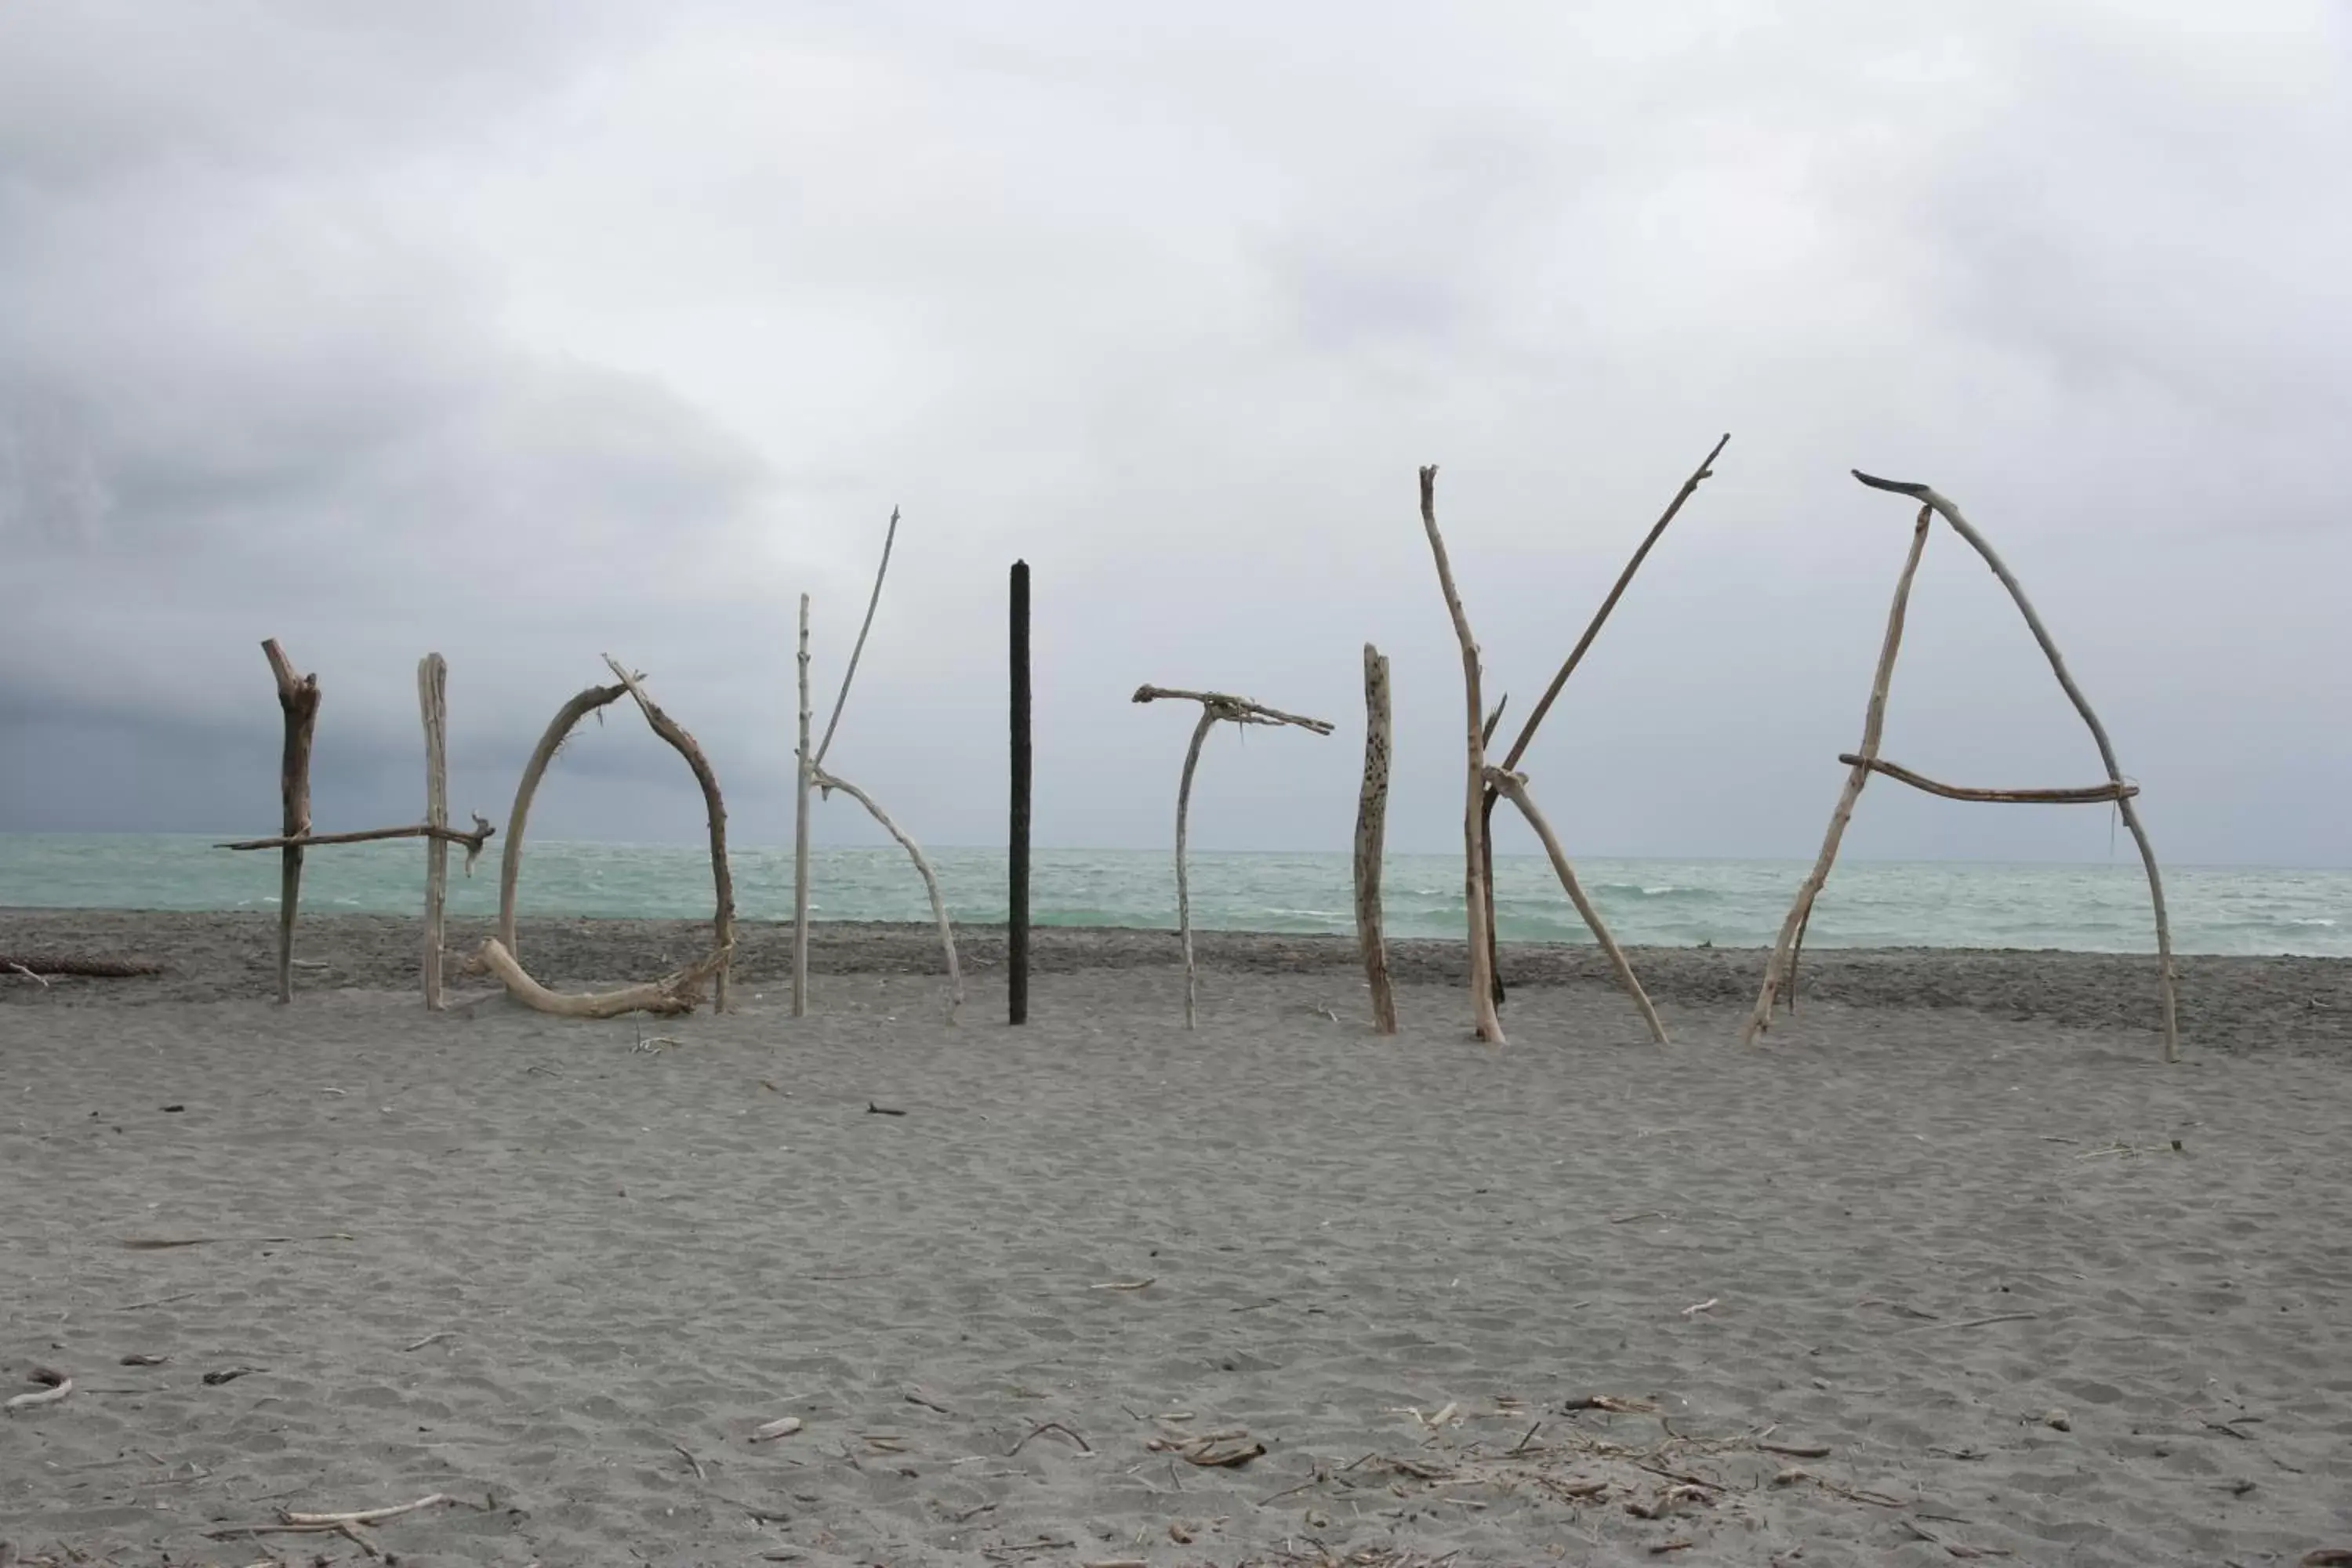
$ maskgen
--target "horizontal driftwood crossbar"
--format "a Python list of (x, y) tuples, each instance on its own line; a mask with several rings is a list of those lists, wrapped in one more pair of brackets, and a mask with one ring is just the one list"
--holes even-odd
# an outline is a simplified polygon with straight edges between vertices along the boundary
[(2103, 804), (2138, 795), (2137, 785), (2112, 783), (2078, 788), (2011, 789), (1975, 788), (1944, 784), (1885, 760), (1843, 752), (1838, 760), (1848, 766), (1866, 768), (1930, 794), (1953, 800), (1986, 803), (2053, 804)]
[(1136, 691), (1131, 701), (1142, 704), (1163, 699), (1198, 701), (1214, 719), (1239, 723), (1299, 727), (1323, 736), (1334, 732), (1331, 722), (1281, 711), (1244, 698), (1219, 692), (1166, 689), (1146, 684)]
[(477, 814), (475, 829), (467, 831), (425, 824), (327, 834), (305, 833), (219, 844), (215, 847), (235, 851), (246, 851), (376, 841), (407, 837), (431, 838), (466, 847), (470, 854), (477, 855), (496, 828)]

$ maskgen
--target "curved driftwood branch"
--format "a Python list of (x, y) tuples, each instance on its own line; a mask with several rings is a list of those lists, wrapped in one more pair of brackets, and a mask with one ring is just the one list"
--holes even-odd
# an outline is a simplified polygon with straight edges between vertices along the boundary
[(935, 870), (919, 847), (870, 795), (851, 782), (820, 769), (814, 770), (813, 782), (820, 790), (838, 790), (858, 803), (908, 854), (924, 882), (941, 938), (950, 993), (947, 1018), (952, 1024), (965, 997), (954, 933)]
[[(1854, 479), (1867, 487), (1906, 496), (1942, 517), (1983, 560), (2011, 596), (2047, 660), (2057, 681), (2090, 731), (2111, 783), (2120, 789), (2126, 784), (2106, 730), (2071, 675), (2061, 654), (2021, 584), (1985, 538), (1966, 519), (1957, 505), (1927, 485), (1890, 480), (1853, 470)], [(2150, 888), (2161, 974), (2166, 1061), (2178, 1058), (2176, 985), (2167, 910), (2157, 860), (2150, 841), (2129, 795), (2118, 795), (2116, 806), (2140, 853)]]
[(794, 835), (794, 915), (792, 954), (792, 1017), (801, 1017), (806, 1015), (808, 983), (808, 919), (810, 904), (810, 798), (815, 764), (811, 747), (812, 715), (810, 691), (810, 596), (804, 594), (799, 599), (796, 665), (798, 702)]
[[(1816, 898), (1825, 884), (1848, 823), (1871, 771), (1864, 762), (1852, 766), (1813, 868), (1802, 883), (1776, 941), (1757, 1002), (1742, 1029), (1742, 1044), (1751, 1043), (1757, 1034), (1769, 1028), (1775, 998), (1793, 968), (1797, 948)], [(1913, 538), (1895, 591), (1867, 708), (1859, 758), (1874, 760), (1881, 742), (1888, 691), (1906, 619), (1908, 599), (1925, 548), (1931, 518), (1924, 506), (1915, 524)]]
[(1391, 763), (1391, 711), (1388, 659), (1368, 642), (1363, 650), (1367, 720), (1364, 761), (1355, 840), (1354, 879), (1360, 955), (1365, 967), (1376, 1033), (1391, 1036), (1398, 1032), (1398, 1016), (1385, 953), (1381, 895), (1385, 817)]
[(1490, 766), (1485, 776), (1501, 797), (1510, 800), (1538, 836), (1572, 904), (1590, 928), (1656, 1042), (1663, 1047), (1670, 1043), (1663, 1025), (1628, 961), (1583, 889), (1553, 831), (1529, 795), (1525, 774)]
[(467, 973), (494, 974), (514, 999), (540, 1012), (573, 1018), (603, 1019), (641, 1011), (664, 1016), (690, 1013), (698, 1003), (703, 986), (712, 973), (722, 971), (731, 952), (720, 947), (696, 963), (658, 980), (601, 994), (558, 994), (534, 980), (496, 937), (486, 939), (467, 963)]
[(1298, 727), (1320, 735), (1331, 734), (1335, 727), (1329, 722), (1278, 710), (1247, 699), (1224, 693), (1168, 689), (1147, 684), (1139, 688), (1130, 700), (1136, 704), (1146, 704), (1161, 700), (1196, 700), (1220, 719), (1238, 723)]
[(706, 802), (715, 896), (714, 952), (719, 955), (713, 1011), (724, 1014), (728, 1009), (735, 921), (735, 906), (730, 867), (726, 843), (726, 811), (720, 789), (709, 762), (696, 739), (650, 698), (642, 686), (642, 678), (627, 671), (608, 653), (603, 658), (637, 704), (653, 731), (682, 755), (697, 780)]
[(876, 616), (899, 521), (899, 510), (894, 507), (886, 533), (886, 538), (867, 609), (853, 650), (835, 707), (814, 756), (814, 764), (821, 767), (843, 713), (850, 689)]
[[(281, 780), (283, 836), (289, 840), (300, 840), (310, 827), (310, 763), (321, 695), (316, 674), (298, 675), (277, 640), (271, 637), (261, 644), (273, 677), (284, 722)], [(279, 1003), (291, 1003), (293, 935), (299, 905), (305, 846), (290, 841), (282, 847), (278, 979)]]
[(1186, 975), (1185, 1024), (1188, 1030), (1196, 1027), (1197, 1004), (1197, 973), (1189, 910), (1189, 880), (1187, 857), (1190, 796), (1203, 743), (1220, 717), (1214, 707), (1203, 701), (1201, 714), (1192, 735), (1181, 771), (1176, 826), (1175, 852), (1179, 928)]
[(2112, 804), (2138, 794), (2138, 786), (2123, 782), (2073, 788), (2006, 789), (1969, 787), (1944, 784), (1880, 758), (1867, 758), (1851, 753), (1841, 753), (1838, 760), (1848, 766), (1860, 766), (1939, 797), (1964, 802), (2032, 804)]
[(1500, 1046), (1505, 1040), (1494, 996), (1494, 970), (1490, 908), (1486, 894), (1485, 713), (1482, 701), (1480, 655), (1451, 572), (1449, 560), (1435, 514), (1434, 489), (1437, 467), (1425, 465), (1419, 470), (1422, 516), (1444, 598), (1460, 646), (1464, 672), (1466, 713), (1465, 899), (1475, 1030), (1481, 1038)]
[(1218, 721), (1300, 728), (1319, 735), (1329, 735), (1335, 727), (1327, 721), (1286, 712), (1232, 694), (1161, 688), (1148, 684), (1139, 687), (1131, 700), (1140, 705), (1161, 700), (1191, 700), (1201, 704), (1201, 715), (1189, 743), (1180, 782), (1175, 848), (1179, 930), (1186, 972), (1186, 1028), (1197, 1026), (1197, 974), (1189, 909), (1189, 873), (1187, 854), (1190, 797), (1202, 750), (1208, 733)]
[[(1542, 721), (1595, 640), (1654, 545), (1703, 482), (1713, 475), (1713, 464), (1732, 437), (1726, 432), (1682, 485), (1633, 554), (1582, 634), (1522, 725), (1501, 765), (1507, 770), (1517, 770)], [(1494, 892), (1491, 851), (1491, 822), (1497, 794), (1490, 788), (1482, 798), (1482, 818), (1489, 839), (1486, 865), (1489, 940), (1496, 1000), (1498, 1007), (1505, 998), (1494, 920)]]
[(625, 685), (590, 688), (572, 698), (551, 721), (528, 761), (513, 800), (501, 861), (498, 940), (504, 951), (519, 959), (516, 928), (518, 880), (528, 814), (545, 772), (573, 730), (588, 713), (600, 710), (627, 694)]

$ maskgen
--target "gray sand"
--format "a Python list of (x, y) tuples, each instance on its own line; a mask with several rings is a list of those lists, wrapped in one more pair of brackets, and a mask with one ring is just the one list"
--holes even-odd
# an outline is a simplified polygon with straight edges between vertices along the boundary
[[(409, 993), (415, 927), (393, 921), (311, 921), (298, 1005), (267, 1004), (268, 928), (250, 918), (0, 916), (0, 952), (143, 951), (175, 966), (160, 980), (0, 984), (0, 1398), (38, 1363), (76, 1377), (70, 1399), (0, 1420), (0, 1532), (26, 1562), (360, 1561), (339, 1535), (207, 1539), (226, 1526), (455, 1495), (367, 1533), (404, 1563), (1211, 1563), (1318, 1562), (1870, 1563), (2280, 1563), (2352, 1536), (2352, 1185), (2345, 1180), (2347, 964), (2192, 962), (2188, 1062), (2156, 1062), (2144, 961), (1983, 954), (1819, 954), (1799, 1014), (1754, 1052), (1730, 1045), (1757, 954), (1643, 955), (1677, 1047), (1662, 1055), (1581, 954), (1515, 954), (1509, 1048), (1471, 1043), (1458, 991), (1409, 984), (1401, 1038), (1368, 1035), (1358, 979), (1328, 944), (1222, 938), (1208, 942), (1202, 1028), (1186, 1035), (1167, 937), (1049, 934), (1030, 1028), (1006, 1030), (992, 969), (953, 1030), (908, 932), (826, 932), (814, 1017), (786, 1017), (772, 931), (747, 952), (739, 1016), (580, 1024), (490, 1005), (430, 1018)], [(691, 927), (539, 924), (524, 951), (549, 978), (641, 979), (692, 948)], [(1190, 1464), (1179, 1445), (1235, 1430), (1267, 1452), (1233, 1469)], [(754, 1428), (787, 1415), (801, 1430), (755, 1445)]]

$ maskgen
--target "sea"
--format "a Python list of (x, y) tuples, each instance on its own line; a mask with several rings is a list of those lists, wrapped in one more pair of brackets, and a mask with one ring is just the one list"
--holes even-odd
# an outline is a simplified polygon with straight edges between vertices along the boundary
[[(2136, 952), (2154, 950), (2147, 888), (2137, 860), (2094, 864), (1841, 861), (1811, 920), (1808, 946), (2009, 948)], [(277, 855), (225, 851), (205, 836), (0, 835), (0, 908), (234, 910), (275, 908), (279, 889)], [(1620, 942), (1635, 945), (1769, 946), (1809, 865), (1787, 860), (1594, 859), (1578, 862), (1579, 877)], [(2352, 871), (2168, 866), (2164, 878), (2177, 952), (2195, 953), (2352, 957)], [(520, 898), (525, 914), (697, 919), (711, 910), (707, 847), (530, 841)], [(1345, 853), (1194, 853), (1189, 864), (1195, 929), (1343, 933), (1353, 931), (1351, 860)], [(1056, 849), (1033, 856), (1033, 921), (1041, 925), (1174, 929), (1173, 861), (1166, 851)], [(307, 858), (302, 900), (312, 910), (406, 914), (421, 908), (423, 854), (414, 840), (325, 847)], [(924, 888), (903, 852), (894, 848), (823, 848), (813, 853), (813, 921), (929, 921)], [(1459, 857), (1394, 855), (1384, 863), (1384, 928), (1391, 937), (1461, 938), (1465, 924)], [(1497, 921), (1505, 941), (1584, 942), (1591, 939), (1542, 858), (1505, 857), (1496, 862)], [(930, 849), (951, 914), (962, 922), (1001, 922), (1006, 916), (1006, 865), (1003, 849)], [(730, 847), (740, 919), (789, 921), (793, 887), (790, 847)], [(450, 907), (455, 915), (494, 915), (497, 905), (497, 842), (470, 879), (453, 851)]]

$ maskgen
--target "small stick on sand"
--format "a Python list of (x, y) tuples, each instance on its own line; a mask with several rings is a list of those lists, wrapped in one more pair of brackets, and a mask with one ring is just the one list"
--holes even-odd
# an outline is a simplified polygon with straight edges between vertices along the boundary
[(796, 1434), (803, 1429), (803, 1424), (799, 1417), (786, 1416), (767, 1423), (756, 1428), (751, 1435), (751, 1441), (756, 1443), (768, 1442)]
[(376, 1524), (389, 1519), (435, 1507), (457, 1504), (459, 1500), (447, 1494), (435, 1493), (409, 1503), (371, 1510), (331, 1512), (308, 1513), (279, 1510), (280, 1522), (296, 1526), (328, 1527)]
[(11, 962), (6, 966), (13, 972), (37, 983), (45, 990), (51, 989), (50, 983), (47, 978), (23, 964)]
[(673, 1442), (672, 1447), (689, 1464), (698, 1481), (707, 1481), (707, 1475), (705, 1468), (701, 1461), (681, 1444)]
[(1008, 1451), (1007, 1458), (1016, 1457), (1030, 1441), (1047, 1432), (1058, 1433), (1070, 1440), (1081, 1450), (1090, 1454), (1095, 1451), (1082, 1436), (1058, 1421), (1050, 1421), (1036, 1425)]
[(452, 1340), (457, 1337), (455, 1331), (440, 1331), (427, 1335), (402, 1347), (404, 1354), (417, 1352), (437, 1342)]
[(1923, 1324), (1910, 1331), (1917, 1332), (1942, 1330), (1963, 1330), (2011, 1321), (2036, 1320), (2040, 1314), (2032, 1312), (2007, 1312), (1964, 1321)]
[(37, 1366), (28, 1370), (27, 1380), (42, 1386), (39, 1392), (16, 1394), (0, 1404), (0, 1411), (9, 1415), (60, 1404), (75, 1393), (75, 1383), (69, 1375), (50, 1368)]

